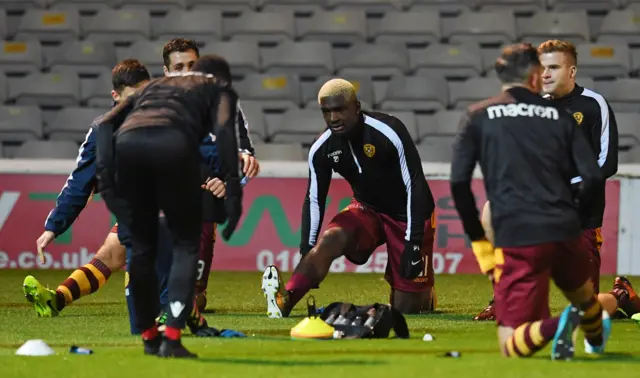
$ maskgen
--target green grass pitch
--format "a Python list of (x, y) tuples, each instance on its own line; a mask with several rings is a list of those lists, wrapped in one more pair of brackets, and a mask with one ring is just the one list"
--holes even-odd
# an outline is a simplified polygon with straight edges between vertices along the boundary
[[(434, 314), (407, 317), (412, 340), (363, 340), (295, 341), (289, 339), (289, 330), (304, 317), (305, 307), (301, 302), (289, 319), (267, 319), (260, 285), (261, 273), (214, 272), (209, 283), (209, 306), (217, 311), (206, 315), (211, 326), (236, 329), (250, 336), (245, 339), (201, 339), (185, 336), (185, 345), (199, 354), (200, 359), (192, 361), (166, 360), (143, 355), (140, 338), (130, 336), (123, 290), (123, 273), (115, 273), (107, 285), (94, 295), (82, 299), (66, 309), (57, 318), (37, 318), (33, 309), (24, 299), (21, 288), (25, 271), (3, 271), (0, 275), (0, 377), (56, 378), (83, 377), (150, 377), (322, 377), (480, 377), (607, 377), (640, 375), (640, 328), (631, 321), (615, 321), (606, 357), (594, 359), (584, 355), (580, 337), (575, 360), (567, 362), (549, 361), (550, 346), (529, 359), (505, 359), (498, 354), (495, 324), (472, 322), (471, 317), (485, 305), (490, 296), (490, 285), (483, 276), (437, 276), (438, 311)], [(319, 290), (312, 292), (320, 306), (335, 301), (348, 301), (360, 304), (388, 301), (388, 286), (379, 274), (330, 274)], [(14, 355), (18, 347), (28, 339), (42, 339), (56, 350), (57, 355), (48, 357), (18, 357)], [(55, 271), (36, 271), (35, 275), (44, 284), (54, 288), (69, 272)], [(555, 289), (552, 293), (553, 314), (559, 313), (566, 303)], [(94, 355), (68, 354), (71, 344), (93, 349)], [(457, 350), (462, 356), (456, 359), (444, 357), (445, 352)], [(601, 288), (610, 288), (612, 277), (603, 277)], [(432, 342), (421, 341), (426, 332), (436, 337)]]

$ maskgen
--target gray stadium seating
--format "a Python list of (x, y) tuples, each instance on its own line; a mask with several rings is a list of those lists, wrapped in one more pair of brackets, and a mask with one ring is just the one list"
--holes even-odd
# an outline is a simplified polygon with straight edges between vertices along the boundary
[(482, 0), (479, 4), (479, 11), (493, 11), (512, 10), (519, 13), (533, 13), (546, 9), (546, 0)]
[(468, 12), (472, 9), (476, 8), (480, 0), (415, 0), (410, 9), (412, 11), (423, 11), (438, 12), (444, 15), (457, 15), (463, 12)]
[(206, 43), (205, 47), (200, 50), (201, 55), (212, 54), (216, 54), (225, 57), (231, 67), (232, 73), (234, 75), (244, 75), (248, 73), (256, 73), (260, 71), (260, 53), (257, 44), (253, 42), (220, 42), (216, 41)]
[(270, 12), (275, 11), (291, 11), (295, 14), (302, 14), (307, 15), (316, 12), (324, 10), (326, 7), (327, 0), (262, 0), (263, 7), (262, 10)]
[(163, 68), (164, 67), (162, 54), (165, 41), (151, 41), (141, 40), (133, 43), (130, 47), (118, 49), (117, 52), (117, 60), (120, 61), (130, 58), (135, 58), (141, 60), (152, 75), (161, 75), (164, 73)]
[(140, 9), (152, 11), (163, 12), (168, 12), (174, 10), (179, 10), (186, 9), (187, 5), (187, 0), (127, 0), (122, 2), (122, 9)]
[(222, 40), (222, 16), (219, 10), (212, 9), (194, 10), (190, 11), (178, 10), (171, 11), (162, 22), (152, 24), (152, 35), (159, 40), (164, 41), (173, 38), (177, 35), (187, 38), (193, 39), (198, 43), (211, 41), (215, 39)]
[(451, 78), (467, 78), (479, 76), (483, 73), (483, 65), (480, 47), (474, 44), (457, 45), (431, 44), (426, 49), (413, 49), (409, 51), (410, 62), (411, 70), (414, 70), (416, 75), (423, 76), (435, 76)]
[(83, 142), (89, 129), (94, 119), (98, 116), (107, 112), (109, 109), (91, 108), (67, 107), (58, 111), (52, 121), (44, 127), (45, 134), (47, 134), (51, 140), (69, 140), (79, 142)]
[(55, 72), (68, 71), (83, 75), (96, 75), (115, 65), (117, 61), (116, 56), (116, 49), (112, 44), (86, 41), (69, 41), (64, 43), (53, 51), (49, 56), (45, 55), (45, 65)]
[(423, 137), (447, 136), (451, 137), (457, 134), (459, 127), (460, 121), (464, 113), (463, 111), (444, 111), (438, 112), (432, 116), (425, 128), (419, 130), (421, 139)]
[(500, 93), (501, 84), (497, 78), (472, 78), (464, 82), (451, 82), (449, 85), (449, 92), (450, 104), (456, 109), (464, 109), (471, 104)]
[(389, 44), (390, 43), (414, 43), (418, 44), (429, 43), (437, 43), (441, 38), (441, 32), (440, 19), (438, 14), (426, 12), (387, 12), (377, 25), (371, 28), (369, 34), (377, 43)]
[(334, 68), (334, 64), (332, 57), (331, 46), (326, 42), (284, 42), (273, 48), (262, 50), (262, 68), (269, 73), (283, 73), (304, 75), (317, 76), (330, 74)]
[(260, 159), (267, 160), (296, 161), (306, 161), (307, 157), (301, 145), (299, 144), (282, 144), (270, 143), (268, 144), (259, 144), (255, 145), (256, 155), (260, 157)]
[(579, 67), (581, 74), (595, 78), (602, 77), (626, 77), (630, 71), (631, 67), (629, 46), (624, 45), (594, 44), (582, 44), (577, 46), (577, 51), (579, 58)]
[(386, 92), (381, 99), (380, 104), (380, 108), (390, 111), (438, 111), (446, 108), (448, 101), (448, 90), (446, 81), (444, 79), (435, 77), (421, 77), (395, 76), (389, 83)]
[(80, 84), (78, 76), (72, 73), (64, 72), (47, 74), (35, 73), (22, 78), (13, 78), (9, 79), (9, 97), (15, 100), (17, 104), (24, 105), (55, 106), (74, 106), (78, 104), (80, 99)]
[(10, 11), (24, 10), (34, 8), (45, 8), (47, 5), (47, 0), (0, 0), (0, 8)]
[(417, 142), (419, 139), (417, 124), (417, 120), (414, 112), (408, 111), (395, 111), (391, 110), (393, 111), (389, 111), (389, 114), (393, 116), (399, 120), (404, 124), (412, 139)]
[(119, 6), (123, 3), (123, 0), (49, 0), (50, 8), (53, 9), (72, 9), (77, 10), (81, 12), (95, 12), (104, 9), (111, 8), (115, 8)]
[(586, 11), (574, 11), (570, 12), (538, 12), (530, 18), (524, 18), (518, 22), (518, 37), (535, 45), (550, 39), (556, 39), (567, 40), (576, 43), (590, 42), (591, 36), (590, 37), (589, 25)]
[(151, 35), (151, 27), (150, 14), (146, 11), (138, 9), (117, 10), (105, 9), (100, 11), (94, 16), (81, 20), (82, 28), (85, 38), (92, 41), (121, 42), (126, 42), (130, 43), (135, 41), (149, 39)]
[(549, 5), (553, 8), (557, 10), (565, 10), (584, 9), (594, 11), (602, 11), (615, 9), (621, 6), (625, 0), (547, 0)]
[(604, 17), (598, 37), (598, 43), (616, 43), (625, 42), (629, 44), (636, 44), (640, 43), (640, 27), (636, 21), (640, 15), (640, 11), (628, 10), (613, 10)]
[(516, 39), (516, 27), (515, 18), (513, 14), (507, 11), (500, 12), (487, 12), (463, 13), (459, 16), (449, 21), (443, 18), (443, 36), (449, 39), (450, 42), (455, 43), (475, 42), (483, 44), (497, 44), (510, 43)]
[(4, 39), (9, 36), (9, 29), (7, 17), (6, 13), (4, 9), (0, 9), (0, 37)]
[[(598, 82), (595, 88), (598, 93), (599, 93), (607, 100), (611, 107), (616, 113), (621, 112), (640, 112), (640, 79), (623, 78), (615, 81), (608, 81)], [(640, 129), (640, 123), (636, 126)]]
[(17, 150), (14, 157), (17, 158), (30, 159), (75, 159), (78, 154), (78, 146), (75, 142), (69, 141), (35, 141), (29, 140), (22, 144)]
[(96, 79), (91, 81), (92, 82), (81, 83), (81, 100), (86, 103), (88, 107), (108, 108), (112, 104), (113, 100), (110, 93), (112, 89), (111, 73), (107, 71)]
[(616, 113), (616, 119), (619, 135), (619, 148), (640, 147), (640, 128), (637, 126), (640, 125), (640, 114), (636, 113)]
[(367, 29), (365, 13), (362, 11), (337, 11), (335, 12), (315, 12), (309, 19), (296, 19), (296, 28), (299, 37), (303, 40), (320, 40), (339, 43), (358, 43), (365, 42), (367, 37)]
[(319, 111), (311, 109), (299, 109), (296, 108), (288, 110), (284, 115), (283, 120), (280, 124), (270, 124), (268, 132), (271, 139), (275, 143), (290, 143), (311, 144), (315, 138), (323, 131), (326, 125)]
[(240, 101), (240, 106), (244, 114), (245, 114), (246, 120), (249, 124), (249, 128), (251, 135), (258, 135), (259, 139), (264, 140), (267, 136), (267, 130), (265, 117), (261, 106), (260, 102), (252, 101), (245, 101)]
[(0, 103), (4, 103), (6, 100), (8, 96), (8, 84), (7, 77), (3, 74), (0, 73)]
[(334, 60), (336, 68), (340, 76), (353, 75), (384, 76), (389, 77), (398, 74), (403, 74), (409, 71), (409, 58), (407, 49), (403, 45), (393, 44), (378, 44), (374, 45), (364, 44), (356, 44), (347, 49), (338, 49), (334, 50)]
[(272, 110), (286, 110), (296, 108), (301, 105), (301, 97), (299, 81), (296, 77), (287, 75), (267, 74), (252, 74), (246, 76), (244, 80), (235, 85), (241, 98), (250, 101), (259, 101), (263, 109)]
[[(374, 87), (371, 78), (367, 76), (342, 76), (340, 77), (351, 82), (356, 89), (357, 96), (360, 102), (369, 106), (374, 104), (375, 99), (374, 94)], [(323, 76), (318, 78), (315, 82), (309, 83), (301, 83), (301, 86), (303, 102), (307, 108), (318, 108), (319, 106), (317, 97), (320, 89), (323, 84), (332, 78), (331, 76)]]
[(187, 0), (187, 7), (192, 8), (197, 10), (204, 9), (216, 9), (225, 11), (242, 12), (247, 11), (251, 11), (256, 10), (261, 0)]
[(245, 12), (238, 18), (223, 19), (225, 35), (234, 41), (246, 41), (262, 43), (278, 43), (295, 38), (295, 26), (293, 12)]
[(41, 139), (43, 136), (43, 123), (41, 110), (36, 106), (0, 106), (0, 141), (19, 142)]
[(450, 162), (452, 157), (452, 146), (454, 138), (452, 137), (444, 137), (437, 136), (433, 137), (424, 138), (417, 146), (418, 152), (423, 161), (439, 163), (440, 162)]
[(378, 14), (393, 11), (399, 11), (405, 9), (411, 4), (411, 0), (397, 0), (393, 1), (383, 0), (327, 0), (328, 4), (327, 4), (330, 8), (342, 11), (343, 10), (364, 10), (368, 13)]
[(7, 74), (25, 74), (39, 72), (43, 67), (42, 49), (38, 41), (4, 41), (2, 49), (0, 52), (0, 72)]
[(58, 42), (76, 40), (80, 34), (80, 16), (78, 12), (73, 10), (61, 10), (55, 11), (35, 9), (30, 9), (21, 17), (17, 28), (16, 37), (17, 40), (28, 40), (33, 39), (45, 42)]

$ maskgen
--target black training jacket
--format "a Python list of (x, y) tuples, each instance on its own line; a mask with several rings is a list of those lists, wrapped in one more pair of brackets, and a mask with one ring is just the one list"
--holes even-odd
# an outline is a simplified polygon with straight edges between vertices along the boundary
[(471, 177), (477, 161), (482, 169), (487, 197), (491, 204), (492, 222), (495, 233), (495, 246), (500, 247), (524, 246), (568, 240), (579, 235), (581, 231), (578, 204), (574, 198), (570, 181), (576, 171), (582, 176), (583, 180), (579, 201), (591, 201), (602, 181), (602, 177), (594, 155), (583, 133), (578, 130), (576, 122), (564, 109), (523, 88), (515, 87), (496, 96), (470, 106), (462, 118), (459, 132), (454, 143), (451, 170), (451, 189), (456, 208), (461, 218), (466, 234), (473, 240), (479, 240), (485, 237), (471, 189)]
[(363, 111), (361, 120), (349, 137), (342, 135), (334, 135), (328, 128), (313, 144), (309, 153), (309, 176), (308, 187), (302, 211), (302, 225), (301, 252), (304, 254), (314, 246), (317, 240), (324, 214), (326, 197), (330, 184), (332, 172), (336, 172), (346, 179), (351, 186), (355, 199), (370, 209), (388, 215), (394, 219), (407, 222), (405, 240), (421, 244), (423, 237), (425, 220), (430, 217), (434, 209), (434, 200), (424, 176), (420, 158), (415, 145), (405, 125), (395, 117), (384, 113)]

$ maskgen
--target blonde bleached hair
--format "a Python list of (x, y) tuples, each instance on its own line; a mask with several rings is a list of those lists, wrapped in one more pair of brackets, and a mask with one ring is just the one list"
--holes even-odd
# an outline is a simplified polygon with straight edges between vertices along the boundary
[(549, 53), (553, 53), (557, 52), (562, 53), (570, 57), (572, 60), (573, 65), (577, 65), (578, 56), (576, 46), (572, 43), (568, 41), (556, 40), (549, 40), (544, 42), (539, 45), (537, 50), (539, 55)]
[(356, 90), (353, 84), (346, 80), (340, 78), (336, 78), (328, 81), (320, 88), (318, 95), (318, 103), (320, 103), (321, 99), (326, 97), (339, 96), (343, 96), (346, 101), (349, 101), (356, 98)]

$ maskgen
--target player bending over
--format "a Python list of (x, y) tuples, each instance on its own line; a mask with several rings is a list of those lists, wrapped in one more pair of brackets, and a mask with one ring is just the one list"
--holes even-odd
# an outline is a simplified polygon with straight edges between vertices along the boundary
[[(387, 244), (388, 260), (385, 277), (392, 289), (390, 303), (403, 313), (416, 313), (433, 310), (432, 291), (434, 280), (432, 254), (434, 235), (433, 222), (434, 200), (424, 176), (418, 152), (404, 124), (396, 118), (387, 114), (361, 110), (353, 85), (344, 79), (331, 79), (319, 90), (318, 99), (327, 128), (312, 145), (309, 154), (309, 181), (302, 212), (302, 237), (300, 251), (303, 257), (285, 287), (276, 266), (268, 266), (262, 277), (262, 289), (267, 300), (268, 316), (277, 318), (288, 316), (293, 307), (309, 290), (318, 286), (326, 276), (333, 261), (343, 255), (354, 264), (364, 265), (378, 246)], [(332, 219), (324, 233), (320, 233), (331, 176), (334, 171), (344, 177), (351, 186), (354, 198), (350, 204)]]
[[(611, 331), (611, 320), (598, 301), (589, 274), (590, 252), (582, 236), (579, 209), (574, 200), (570, 180), (576, 168), (583, 181), (578, 197), (581, 202), (594, 200), (602, 181), (602, 176), (589, 145), (573, 118), (558, 106), (543, 99), (537, 94), (541, 89), (541, 67), (536, 49), (528, 43), (506, 47), (496, 63), (496, 71), (504, 87), (501, 94), (470, 106), (462, 119), (459, 133), (454, 144), (451, 172), (451, 189), (456, 208), (483, 273), (493, 272), (495, 287), (495, 304), (500, 349), (505, 356), (514, 357), (530, 356), (553, 340), (552, 359), (571, 359), (574, 352), (572, 331), (580, 325), (590, 346), (586, 353), (602, 353)], [(495, 246), (488, 240), (478, 216), (475, 199), (471, 190), (471, 178), (477, 161), (481, 166), (488, 198), (491, 202), (491, 218), (494, 232)], [(549, 277), (553, 280), (572, 304), (565, 309), (560, 317), (551, 318), (549, 307)]]

